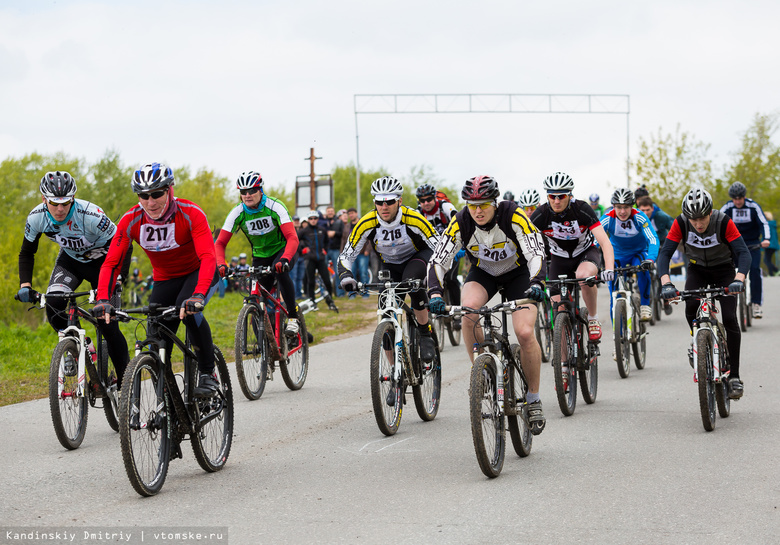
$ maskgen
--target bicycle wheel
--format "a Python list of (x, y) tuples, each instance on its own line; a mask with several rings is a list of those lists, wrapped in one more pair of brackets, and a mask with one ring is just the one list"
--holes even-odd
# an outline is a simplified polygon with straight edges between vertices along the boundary
[(619, 374), (621, 378), (628, 378), (630, 371), (630, 332), (628, 328), (627, 317), (627, 301), (623, 298), (619, 298), (615, 300), (613, 311), (613, 330), (615, 357)]
[(748, 312), (747, 307), (745, 303), (745, 294), (741, 292), (738, 296), (738, 301), (737, 305), (738, 309), (738, 315), (740, 326), (742, 332), (747, 332), (747, 318)]
[(214, 472), (223, 469), (229, 455), (232, 443), (234, 414), (233, 409), (233, 392), (227, 365), (219, 348), (215, 346), (215, 369), (220, 387), (216, 395), (206, 398), (197, 398), (194, 403), (197, 433), (191, 435), (191, 443), (195, 457), (201, 467), (208, 472)]
[[(566, 313), (562, 312), (557, 315), (555, 322), (552, 359), (556, 393), (560, 409), (565, 416), (572, 416), (576, 407), (577, 382), (576, 377), (576, 339), (571, 323), (570, 316)], [(567, 376), (564, 384), (564, 370)]]
[(712, 431), (715, 427), (715, 412), (716, 408), (715, 389), (715, 385), (713, 373), (713, 345), (712, 332), (706, 329), (698, 331), (697, 340), (697, 372), (699, 399), (699, 403), (703, 426), (706, 431)]
[[(448, 337), (452, 346), (458, 346), (461, 341), (461, 317), (451, 317), (446, 322)], [(451, 304), (449, 293), (445, 291), (444, 298), (447, 305)]]
[(298, 317), (299, 325), (299, 330), (297, 334), (293, 336), (285, 336), (287, 348), (287, 356), (286, 361), (280, 362), (280, 369), (284, 382), (289, 389), (294, 391), (301, 389), (305, 382), (308, 371), (309, 357), (308, 334), (304, 315), (300, 312)]
[(271, 351), (264, 331), (263, 316), (258, 308), (251, 304), (246, 304), (241, 309), (238, 316), (235, 333), (235, 358), (236, 370), (240, 387), (246, 398), (250, 400), (259, 399), (263, 394), (267, 379), (268, 363), (271, 357)]
[(652, 314), (651, 325), (655, 325), (656, 323), (661, 321), (661, 317), (663, 313), (663, 302), (660, 296), (660, 282), (658, 277), (654, 272), (651, 277), (651, 298)]
[(88, 409), (87, 398), (84, 392), (79, 396), (78, 387), (77, 364), (81, 347), (75, 338), (67, 337), (58, 343), (54, 350), (50, 366), (49, 385), (49, 397), (51, 417), (57, 438), (64, 448), (71, 450), (78, 448), (82, 442), (86, 432), (88, 417)]
[(504, 416), (501, 412), (497, 395), (496, 372), (496, 366), (492, 357), (487, 354), (482, 354), (475, 360), (471, 370), (469, 394), (470, 418), (473, 442), (477, 459), (482, 472), (487, 476), (493, 478), (498, 476), (502, 469), (505, 453), (505, 433)]
[(117, 374), (113, 362), (109, 359), (107, 342), (102, 339), (98, 370), (102, 379), (108, 390), (107, 395), (103, 400), (103, 407), (107, 422), (113, 431), (118, 432), (119, 430), (118, 418), (117, 381)]
[(435, 334), (436, 344), (437, 342), (437, 348), (439, 352), (443, 351), (445, 343), (445, 322), (447, 318), (443, 316), (434, 316), (431, 314), (429, 314), (429, 320), (432, 325), (432, 329)]
[[(584, 349), (578, 352), (580, 367), (577, 372), (583, 398), (587, 404), (591, 404), (596, 401), (598, 386), (598, 360), (597, 351), (589, 342), (585, 341), (586, 345)], [(579, 321), (577, 327), (579, 331), (578, 338), (585, 339), (587, 333), (584, 331), (585, 325)], [(580, 316), (587, 316), (587, 308), (583, 306), (580, 310)]]
[(163, 371), (157, 359), (149, 353), (144, 352), (132, 359), (125, 372), (119, 408), (120, 440), (123, 462), (132, 487), (142, 496), (152, 496), (159, 492), (166, 479), (171, 450), (171, 424), (173, 408), (168, 393), (163, 393)]
[[(531, 453), (533, 436), (527, 418), (526, 398), (528, 387), (516, 365), (511, 365), (511, 373), (509, 373), (509, 384), (505, 386), (505, 408), (507, 399), (511, 399), (510, 404), (517, 414), (507, 414), (507, 424), (514, 449), (518, 456), (525, 457)], [(518, 366), (521, 361), (521, 354), (520, 345), (512, 344), (511, 349)], [(510, 365), (506, 361), (504, 365)]]
[[(395, 328), (391, 322), (383, 322), (378, 325), (373, 338), (370, 360), (370, 373), (372, 401), (375, 418), (380, 431), (387, 436), (395, 434), (401, 421), (403, 404), (404, 389), (402, 383), (396, 383), (393, 376), (395, 345)], [(387, 400), (392, 400), (393, 404), (389, 405)], [(388, 352), (393, 355), (388, 357)]]
[(419, 417), (424, 421), (431, 421), (436, 417), (440, 403), (441, 385), (441, 364), (440, 353), (437, 347), (433, 361), (429, 366), (421, 362), (421, 384), (412, 388), (415, 405)]
[(647, 328), (646, 323), (636, 319), (634, 320), (635, 332), (635, 338), (639, 338), (639, 341), (631, 343), (634, 361), (637, 369), (644, 369), (646, 364), (646, 334)]
[(541, 357), (543, 362), (549, 362), (552, 350), (552, 336), (550, 316), (550, 302), (546, 300), (537, 306), (537, 318), (535, 324), (535, 335), (541, 349)]

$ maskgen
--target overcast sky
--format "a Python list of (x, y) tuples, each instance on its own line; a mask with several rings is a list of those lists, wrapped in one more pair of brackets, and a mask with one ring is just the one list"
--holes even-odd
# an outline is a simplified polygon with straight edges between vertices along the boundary
[[(659, 0), (648, 1), (608, 0), (548, 2), (451, 0), (447, 2), (350, 0), (314, 1), (23, 1), (0, 2), (0, 96), (3, 112), (0, 128), (0, 157), (61, 151), (93, 162), (111, 147), (131, 166), (158, 160), (175, 167), (208, 168), (234, 180), (243, 170), (259, 170), (269, 183), (292, 185), (296, 175), (309, 174), (308, 149), (315, 147), (318, 174), (356, 160), (355, 94), (629, 94), (628, 143), (634, 160), (639, 137), (680, 127), (708, 144), (717, 170), (727, 162), (756, 113), (772, 113), (780, 109), (780, 1)], [(545, 176), (559, 169), (573, 175), (580, 198), (597, 190), (605, 201), (611, 188), (626, 184), (627, 115), (616, 114), (469, 114), (358, 115), (362, 169), (386, 168), (399, 177), (408, 176), (412, 166), (426, 164), (444, 181), (459, 185), (470, 176), (489, 173), (498, 179), (502, 191), (538, 187)]]

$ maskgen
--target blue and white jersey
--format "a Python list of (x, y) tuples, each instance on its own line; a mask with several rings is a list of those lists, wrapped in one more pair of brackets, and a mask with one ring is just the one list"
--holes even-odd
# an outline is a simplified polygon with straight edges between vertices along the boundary
[(770, 234), (769, 225), (760, 206), (756, 202), (751, 199), (746, 198), (743, 206), (739, 208), (731, 201), (724, 205), (721, 209), (722, 212), (731, 218), (745, 241), (748, 245), (756, 244), (762, 240), (770, 240)]
[(47, 211), (46, 204), (42, 203), (35, 207), (28, 216), (24, 236), (27, 241), (34, 242), (43, 234), (59, 245), (64, 252), (77, 261), (87, 263), (100, 258), (106, 255), (110, 243), (116, 231), (116, 226), (97, 205), (85, 200), (75, 199), (70, 212), (65, 223), (61, 225), (55, 225)]
[(616, 260), (622, 261), (633, 256), (641, 255), (648, 259), (656, 260), (659, 250), (659, 242), (658, 237), (648, 217), (643, 212), (631, 208), (631, 216), (625, 221), (618, 220), (614, 208), (604, 214), (600, 220), (601, 224), (610, 237), (610, 241), (613, 246)]

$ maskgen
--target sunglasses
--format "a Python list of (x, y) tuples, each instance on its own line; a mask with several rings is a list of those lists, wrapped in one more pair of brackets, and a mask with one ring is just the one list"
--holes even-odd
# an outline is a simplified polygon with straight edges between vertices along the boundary
[(548, 194), (548, 198), (552, 200), (562, 200), (569, 195), (567, 194)]
[(418, 202), (421, 203), (425, 203), (432, 202), (435, 200), (434, 197), (428, 197), (426, 198), (422, 198), (418, 199)]
[(73, 203), (73, 199), (64, 202), (56, 203), (50, 200), (47, 200), (48, 204), (55, 208), (59, 206), (66, 207)]
[(484, 210), (494, 205), (493, 204), (492, 202), (484, 202), (486, 203), (474, 204), (469, 204), (467, 205), (470, 210), (475, 210), (480, 209)]
[(240, 194), (243, 195), (253, 195), (259, 191), (260, 191), (260, 188), (254, 187), (253, 188), (243, 189), (240, 190)]
[(375, 201), (375, 205), (376, 207), (387, 206), (392, 206), (397, 202), (396, 198), (391, 200), (379, 201)]
[(532, 212), (536, 210), (537, 208), (537, 206), (527, 206), (529, 207), (525, 207), (525, 211), (528, 212)]
[(160, 190), (149, 193), (138, 193), (139, 200), (147, 200), (151, 198), (154, 199), (158, 199), (167, 193), (167, 190)]

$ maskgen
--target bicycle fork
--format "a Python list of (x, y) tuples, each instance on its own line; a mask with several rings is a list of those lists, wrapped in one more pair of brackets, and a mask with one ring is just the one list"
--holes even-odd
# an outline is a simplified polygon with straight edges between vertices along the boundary
[[(708, 326), (709, 327), (701, 327), (696, 329), (696, 333), (693, 337), (694, 341), (693, 346), (694, 363), (698, 361), (698, 343), (696, 340), (700, 332), (705, 330), (710, 331), (713, 341), (712, 365), (713, 377), (715, 383), (720, 383), (728, 376), (728, 371), (721, 373), (720, 368), (721, 349), (720, 342), (720, 336)], [(694, 364), (694, 383), (698, 383), (698, 365)]]

